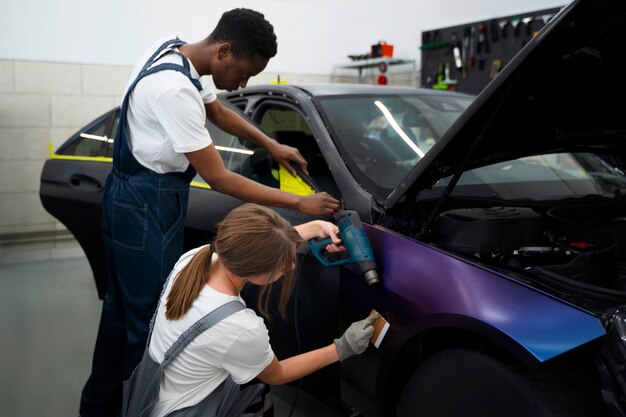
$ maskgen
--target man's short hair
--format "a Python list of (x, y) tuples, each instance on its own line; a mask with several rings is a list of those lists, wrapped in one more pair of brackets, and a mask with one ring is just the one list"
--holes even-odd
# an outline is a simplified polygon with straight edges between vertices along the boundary
[(257, 54), (265, 58), (269, 59), (275, 56), (277, 52), (277, 46), (276, 37), (273, 27), (264, 17), (264, 15), (256, 11), (244, 8), (236, 8), (223, 14), (213, 32), (209, 35), (207, 39), (210, 43), (223, 42), (231, 43), (233, 54), (237, 57), (250, 58)]

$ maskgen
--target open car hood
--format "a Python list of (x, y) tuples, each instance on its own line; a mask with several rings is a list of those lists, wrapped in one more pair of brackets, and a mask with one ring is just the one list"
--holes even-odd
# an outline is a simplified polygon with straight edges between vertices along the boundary
[(558, 152), (599, 151), (613, 153), (621, 152), (626, 146), (626, 107), (622, 65), (626, 49), (626, 2), (622, 0), (575, 0), (560, 11), (515, 57), (485, 89), (389, 196), (385, 202), (385, 207), (391, 207), (403, 196), (414, 197), (422, 190), (430, 187), (442, 178), (457, 172), (531, 155)]

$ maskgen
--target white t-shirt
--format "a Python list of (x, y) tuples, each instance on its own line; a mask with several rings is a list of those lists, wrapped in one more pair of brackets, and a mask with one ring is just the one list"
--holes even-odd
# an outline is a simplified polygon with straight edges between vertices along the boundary
[[(274, 354), (270, 345), (268, 331), (262, 319), (251, 309), (244, 309), (229, 316), (196, 337), (165, 369), (158, 400), (150, 417), (162, 417), (175, 410), (195, 405), (205, 398), (230, 375), (237, 384), (248, 383), (272, 362)], [(174, 268), (173, 275), (164, 292), (158, 309), (154, 328), (149, 346), (149, 355), (160, 364), (166, 352), (182, 333), (198, 320), (221, 305), (233, 300), (243, 301), (240, 297), (223, 294), (206, 285), (183, 318), (173, 321), (167, 320), (164, 315), (166, 300), (176, 275), (191, 259), (200, 248), (196, 248), (183, 255)]]
[[(207, 76), (200, 76), (189, 59), (191, 77), (199, 80), (203, 88), (200, 92), (185, 75), (177, 71), (160, 71), (145, 77), (139, 81), (131, 93), (127, 118), (127, 124), (130, 134), (129, 144), (134, 156), (140, 164), (158, 173), (183, 172), (188, 168), (189, 162), (184, 153), (200, 150), (210, 145), (212, 140), (205, 126), (206, 114), (204, 103), (210, 103), (218, 99), (211, 87)], [(134, 81), (142, 67), (157, 49), (166, 41), (176, 37), (172, 36), (160, 40), (148, 49), (139, 60), (133, 71), (126, 89)], [(156, 60), (153, 66), (163, 63), (182, 64), (182, 57), (174, 53), (169, 53)]]

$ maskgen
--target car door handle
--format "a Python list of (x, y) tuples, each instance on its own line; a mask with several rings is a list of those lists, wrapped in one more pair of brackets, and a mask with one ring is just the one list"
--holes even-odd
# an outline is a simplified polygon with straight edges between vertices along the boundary
[(81, 174), (73, 174), (70, 178), (69, 183), (72, 188), (77, 189), (83, 191), (97, 192), (102, 190), (102, 186), (99, 180), (92, 177)]

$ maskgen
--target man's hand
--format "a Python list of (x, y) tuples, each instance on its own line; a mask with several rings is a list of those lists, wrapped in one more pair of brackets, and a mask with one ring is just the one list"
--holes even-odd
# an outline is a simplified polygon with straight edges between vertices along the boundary
[(297, 210), (305, 214), (314, 215), (318, 215), (331, 214), (335, 212), (339, 209), (339, 201), (327, 193), (326, 192), (322, 192), (306, 196), (301, 196), (299, 200)]
[(293, 147), (274, 142), (274, 144), (268, 149), (276, 161), (291, 173), (294, 177), (297, 175), (296, 171), (291, 164), (291, 161), (299, 165), (304, 172), (308, 174), (307, 166), (307, 162), (301, 154), (298, 149)]

